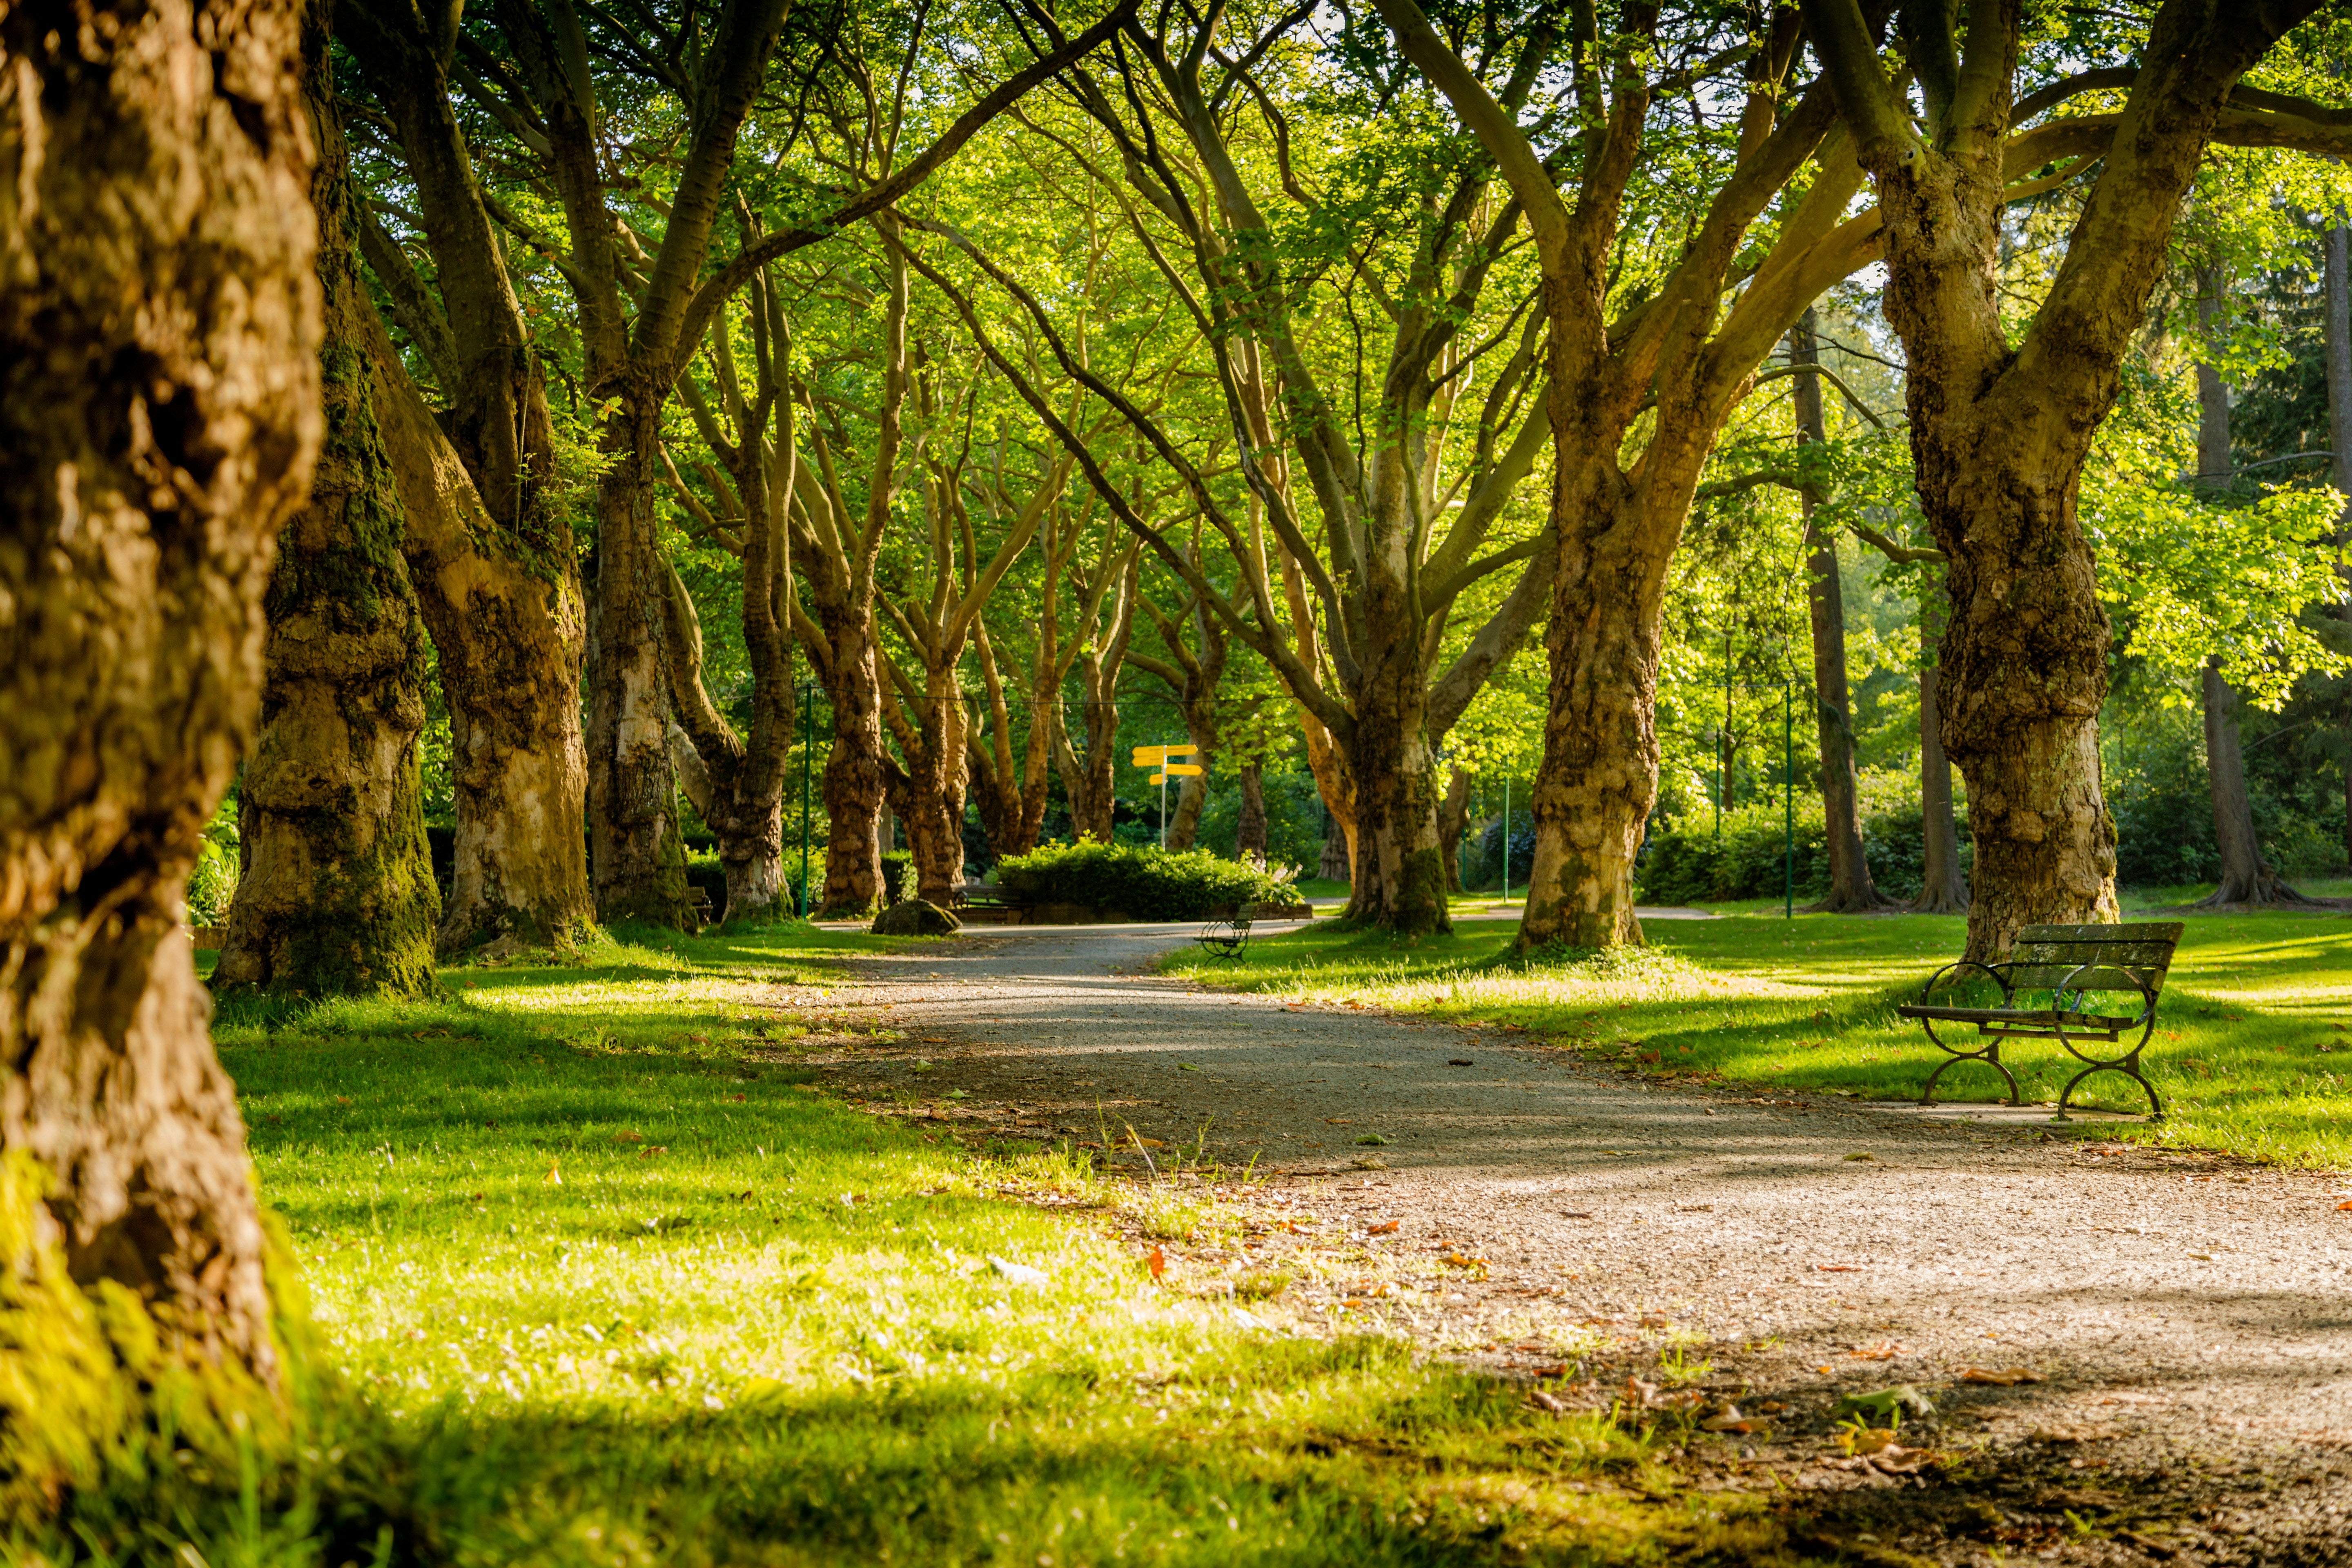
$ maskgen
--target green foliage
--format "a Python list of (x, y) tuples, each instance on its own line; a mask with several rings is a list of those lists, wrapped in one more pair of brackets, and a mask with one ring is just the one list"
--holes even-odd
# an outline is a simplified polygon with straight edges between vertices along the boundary
[(225, 925), (236, 892), (239, 862), (236, 793), (233, 790), (223, 801), (198, 840), (198, 858), (185, 886), (186, 916), (189, 925), (200, 928)]
[[(1719, 836), (1711, 814), (1698, 811), (1675, 823), (1654, 827), (1637, 870), (1640, 895), (1645, 903), (1679, 904), (1784, 898), (1788, 860), (1787, 816), (1778, 801), (1759, 800), (1725, 812)], [(1860, 777), (1864, 852), (1874, 883), (1882, 893), (1898, 899), (1916, 897), (1924, 883), (1924, 823), (1917, 779), (1884, 770), (1865, 773)], [(1794, 891), (1800, 904), (1826, 895), (1829, 873), (1823, 806), (1818, 795), (1799, 795), (1794, 825)], [(1959, 818), (1963, 870), (1970, 863), (1965, 813)]]
[(1292, 895), (1288, 885), (1276, 877), (1205, 850), (1163, 851), (1156, 847), (1087, 843), (1042, 847), (1026, 855), (998, 859), (994, 875), (1002, 887), (1041, 902), (1074, 904), (1119, 912), (1139, 921), (1175, 921), (1204, 919), (1213, 910), (1247, 902), (1287, 902)]

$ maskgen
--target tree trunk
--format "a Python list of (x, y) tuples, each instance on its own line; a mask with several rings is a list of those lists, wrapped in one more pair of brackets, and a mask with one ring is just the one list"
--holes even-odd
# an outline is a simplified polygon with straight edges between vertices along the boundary
[(1318, 874), (1320, 879), (1349, 882), (1352, 876), (1350, 840), (1345, 825), (1336, 815), (1330, 817), (1322, 845)]
[[(2201, 701), (2210, 790), (2221, 864), (2216, 889), (2195, 907), (2262, 906), (2305, 902), (2301, 895), (2283, 881), (2263, 855), (2247, 792), (2237, 710), (2238, 700), (2214, 658), (2209, 658), (2201, 672)], [(2196, 488), (2208, 495), (2227, 496), (2233, 472), (2230, 393), (2216, 366), (2200, 357), (2197, 366), (2200, 414)], [(2224, 326), (2222, 298), (2227, 280), (2217, 267), (2200, 270), (2200, 321), (2210, 346)]]
[(606, 423), (605, 450), (614, 464), (600, 480), (590, 667), (591, 700), (587, 741), (591, 861), (598, 917), (604, 921), (637, 921), (677, 930), (692, 926), (677, 809), (677, 791), (667, 738), (671, 717), (660, 620), (666, 568), (658, 541), (654, 478), (662, 396), (640, 385)]
[(900, 784), (905, 795), (901, 814), (917, 874), (919, 898), (944, 908), (963, 880), (964, 851), (962, 834), (966, 792), (967, 715), (962, 707), (954, 663), (927, 670), (920, 711), (900, 731), (905, 769)]
[(1241, 798), (1236, 832), (1235, 855), (1238, 861), (1265, 867), (1268, 847), (1267, 821), (1263, 786), (1263, 762), (1254, 759), (1243, 763), (1239, 770)]
[[(1611, 482), (1591, 464), (1563, 465), (1563, 476), (1585, 481), (1556, 489), (1551, 524), (1564, 534), (1547, 640), (1550, 664), (1545, 750), (1529, 803), (1535, 821), (1536, 845), (1517, 944), (1521, 951), (1554, 946), (1598, 949), (1643, 942), (1633, 884), (1634, 864), (1655, 795), (1659, 752), (1654, 715), (1665, 569), (1680, 529), (1681, 505), (1668, 525), (1640, 514), (1637, 501), (1612, 498)], [(1573, 426), (1555, 432), (1562, 451), (1582, 450)], [(1654, 441), (1647, 462), (1662, 458)]]
[(425, 831), (416, 740), (424, 723), (426, 653), (422, 623), (401, 552), (404, 520), (373, 410), (368, 375), (369, 300), (356, 258), (357, 208), (339, 113), (315, 71), (305, 83), (319, 162), (312, 179), (323, 318), (322, 388), (326, 426), (308, 506), (286, 527), (265, 605), (268, 621), (260, 725), (239, 794), (242, 869), (214, 984), (216, 990), (253, 988), (290, 995), (423, 995), (434, 987), (434, 933), (440, 905)]
[[(1892, 906), (1876, 889), (1868, 868), (1861, 823), (1851, 710), (1840, 566), (1834, 538), (1813, 525), (1812, 518), (1821, 498), (1812, 485), (1800, 491), (1805, 531), (1810, 545), (1808, 597), (1816, 706), (1816, 722), (1831, 886), (1824, 899), (1808, 907), (1809, 912), (1861, 913)], [(1794, 378), (1794, 402), (1801, 445), (1818, 445), (1827, 440), (1819, 375), (1801, 374)], [(1792, 362), (1801, 367), (1818, 364), (1815, 310), (1809, 306), (1789, 339)]]
[[(2325, 265), (2325, 353), (2330, 433), (2332, 484), (2348, 500), (2336, 525), (2339, 548), (2352, 540), (2352, 226), (2338, 225), (2326, 232)], [(2345, 805), (2344, 848), (2347, 864), (2352, 864), (2352, 730), (2347, 730), (2347, 758), (2344, 781)]]
[(370, 321), (373, 403), (404, 516), (404, 557), (439, 658), (440, 683), (450, 717), (457, 825), (453, 884), (444, 907), (436, 947), (447, 956), (496, 939), (567, 950), (594, 931), (594, 910), (589, 896), (584, 821), (586, 764), (580, 717), (580, 680), (585, 613), (570, 560), (569, 529), (560, 567), (535, 563), (530, 552), (487, 548), (502, 535), (483, 509), (474, 483), (380, 326)]
[(1394, 637), (1353, 691), (1355, 727), (1349, 751), (1355, 819), (1350, 903), (1346, 918), (1407, 937), (1451, 931), (1443, 852), (1437, 827), (1436, 760), (1426, 730), (1428, 679), (1419, 658), (1419, 637)]
[(2209, 659), (2202, 671), (2202, 703), (2210, 784), (2221, 865), (2216, 889), (2194, 907), (2203, 908), (2295, 905), (2310, 901), (2284, 881), (2263, 855), (2247, 791), (2237, 712), (2239, 700), (2214, 660)]
[(828, 648), (832, 710), (832, 744), (822, 776), (822, 792), (829, 824), (821, 919), (862, 921), (884, 906), (878, 834), (883, 805), (884, 752), (871, 596), (852, 598), (819, 592), (814, 602)]
[(1460, 848), (1466, 826), (1474, 775), (1458, 766), (1451, 770), (1448, 788), (1440, 805), (1438, 821), (1441, 850), (1445, 869), (1445, 884), (1449, 892), (1462, 892)]
[(435, 268), (429, 289), (378, 225), (361, 214), (360, 245), (411, 342), (430, 367), (448, 410), (436, 417), (378, 323), (368, 321), (375, 409), (406, 513), (403, 550), (439, 660), (440, 687), (450, 719), (456, 830), (453, 883), (445, 902), (436, 946), (450, 956), (492, 940), (567, 950), (593, 932), (584, 827), (586, 770), (580, 700), (586, 616), (572, 531), (558, 499), (544, 376), (506, 265), (505, 248), (476, 179), (448, 79), (450, 38), (436, 40), (413, 8), (350, 6), (344, 38), (394, 120)]
[(1934, 661), (1947, 616), (1941, 583), (1923, 591), (1920, 610), (1924, 660), (1919, 674), (1923, 823), (1923, 888), (1910, 907), (1915, 912), (1965, 913), (1970, 904), (1968, 882), (1960, 868), (1951, 768), (1941, 742), (1939, 702), (1939, 668)]
[[(9, 1399), (110, 1454), (141, 1387), (192, 1372), (218, 1408), (282, 1377), (261, 1224), (233, 1088), (215, 1059), (182, 918), (182, 890), (208, 821), (253, 731), (276, 532), (302, 502), (320, 437), (318, 301), (297, 8), (285, 3), (149, 8), (131, 0), (79, 29), (67, 13), (16, 6), (0, 16), (0, 1186), (11, 1250), (0, 1269), (12, 1322), (0, 1359)], [(0, 1426), (0, 1464), (20, 1494), (69, 1484), (14, 1421)], [(120, 1285), (101, 1321), (79, 1291)], [(100, 1384), (55, 1378), (85, 1353)], [(151, 1315), (166, 1366), (139, 1344)], [(323, 16), (306, 41), (323, 56)]]

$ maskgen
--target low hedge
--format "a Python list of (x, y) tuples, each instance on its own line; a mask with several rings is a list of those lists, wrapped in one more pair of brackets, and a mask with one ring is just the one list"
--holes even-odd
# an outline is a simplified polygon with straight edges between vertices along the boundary
[(1297, 899), (1288, 884), (1243, 863), (1222, 858), (1207, 849), (1174, 851), (1090, 841), (1071, 845), (1045, 845), (1024, 855), (998, 858), (993, 878), (1001, 888), (1037, 903), (1073, 904), (1121, 912), (1137, 921), (1202, 920), (1215, 910), (1252, 902), (1289, 903)]

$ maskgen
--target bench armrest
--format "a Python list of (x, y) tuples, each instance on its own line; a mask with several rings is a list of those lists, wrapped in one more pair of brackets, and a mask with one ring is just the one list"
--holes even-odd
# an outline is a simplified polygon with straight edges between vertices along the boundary
[(2011, 964), (1988, 964), (1964, 959), (1944, 966), (1930, 976), (1921, 993), (1921, 1001), (1924, 1005), (1932, 995), (1938, 984), (1956, 971), (1973, 970), (1985, 973), (2001, 987), (2005, 1006), (2013, 995), (2013, 989), (2005, 975)]

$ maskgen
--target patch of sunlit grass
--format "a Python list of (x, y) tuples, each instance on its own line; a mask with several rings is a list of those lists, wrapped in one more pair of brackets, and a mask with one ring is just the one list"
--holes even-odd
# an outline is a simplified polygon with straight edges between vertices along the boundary
[[(1198, 1188), (1112, 1178), (1065, 1146), (982, 1154), (856, 1110), (821, 1091), (818, 1072), (782, 1049), (844, 948), (876, 944), (786, 927), (769, 933), (644, 936), (574, 955), (446, 971), (436, 1000), (224, 1013), (218, 1034), (243, 1104), (264, 1197), (288, 1225), (309, 1294), (316, 1359), (330, 1385), (302, 1477), (261, 1486), (287, 1539), (331, 1531), (362, 1560), (509, 1563), (1347, 1561), (1654, 1559), (1664, 1543), (1764, 1528), (1748, 1504), (1676, 1497), (1646, 1437), (1595, 1415), (1536, 1412), (1511, 1387), (1423, 1363), (1399, 1340), (1286, 1335), (1282, 1309), (1155, 1284), (1128, 1234), (1213, 1235), (1229, 1217)], [(253, 1511), (236, 1500), (148, 1507), (108, 1546), (125, 1563), (180, 1532), (206, 1561), (263, 1561), (238, 1542)]]
[[(1706, 921), (1650, 921), (1646, 949), (1611, 956), (1511, 957), (1512, 926), (1463, 926), (1453, 935), (1402, 944), (1376, 935), (1313, 929), (1256, 941), (1238, 962), (1178, 954), (1167, 967), (1191, 977), (1312, 1005), (1389, 1007), (1475, 1024), (1506, 1024), (1624, 1070), (1877, 1100), (1912, 1100), (1944, 1056), (1895, 1010), (1964, 947), (1966, 921), (1956, 917), (1781, 917), (1776, 912)], [(2190, 917), (2143, 1062), (2168, 1112), (2163, 1122), (2112, 1128), (2121, 1137), (2292, 1164), (2352, 1166), (2352, 949), (2341, 914), (2283, 913)], [(2020, 1041), (2003, 1049), (2027, 1103), (2054, 1103), (2082, 1065), (2053, 1042)], [(2147, 1109), (2137, 1085), (2107, 1072), (2084, 1081), (2075, 1103), (2129, 1112)], [(1990, 1068), (1964, 1063), (1938, 1084), (1938, 1100), (1992, 1100), (2007, 1089)]]

